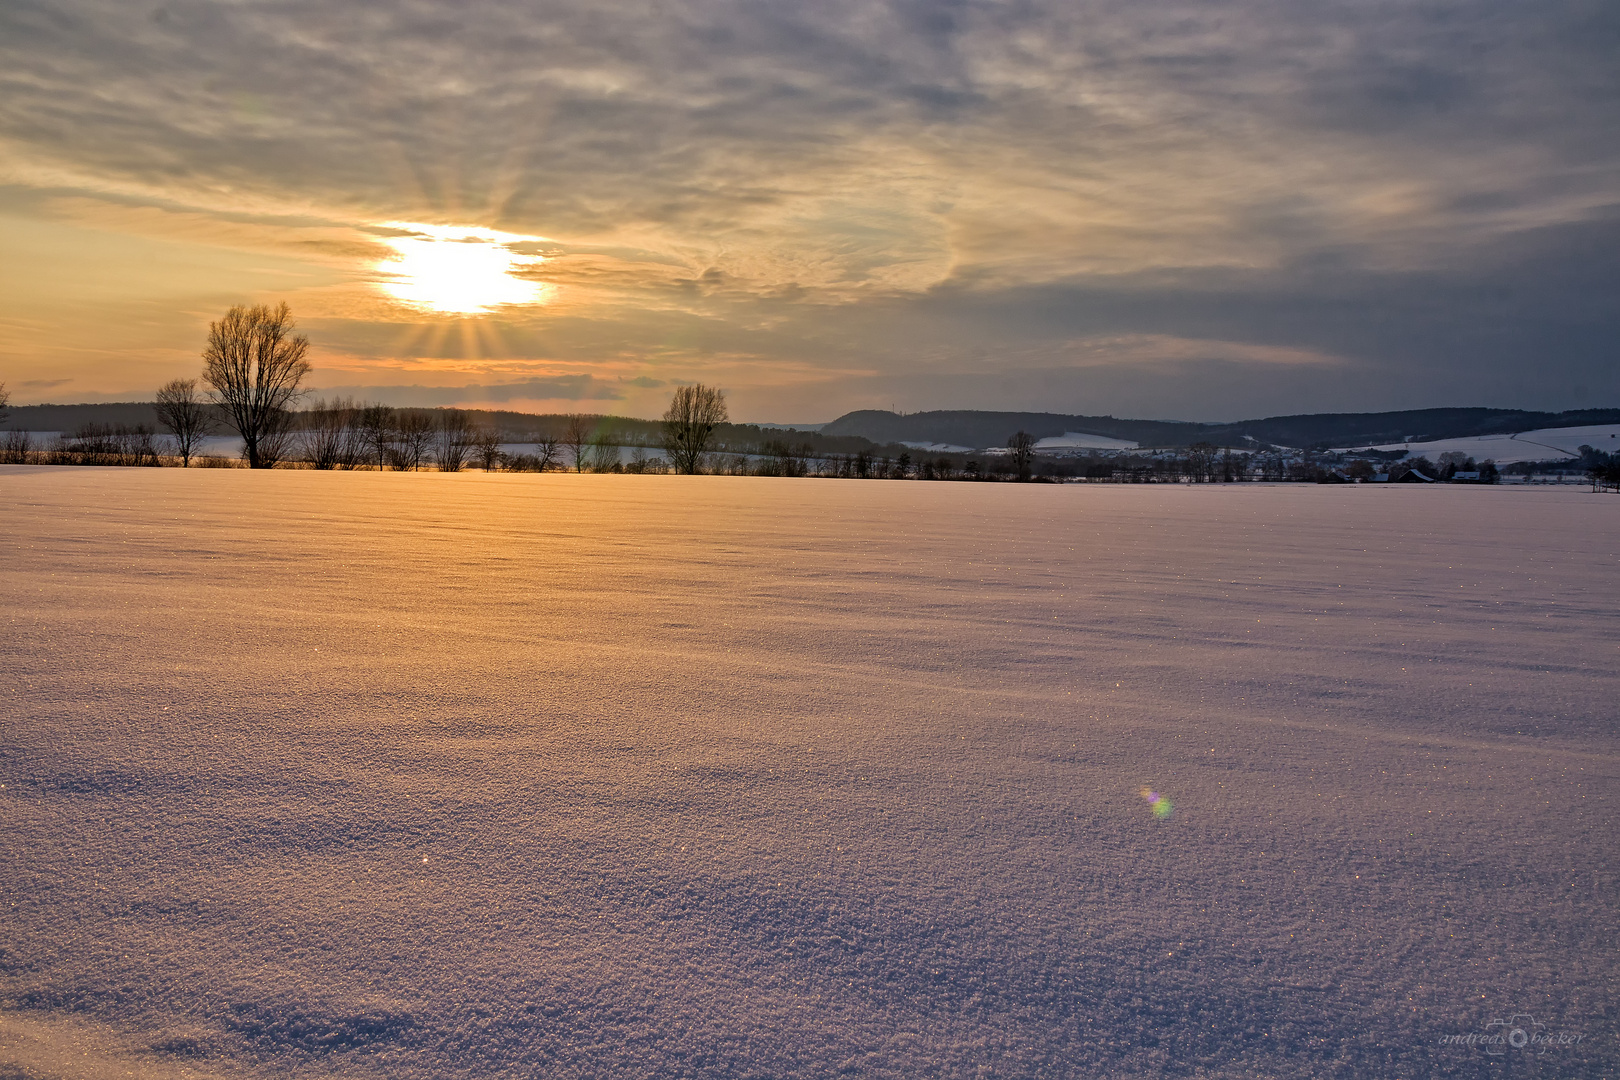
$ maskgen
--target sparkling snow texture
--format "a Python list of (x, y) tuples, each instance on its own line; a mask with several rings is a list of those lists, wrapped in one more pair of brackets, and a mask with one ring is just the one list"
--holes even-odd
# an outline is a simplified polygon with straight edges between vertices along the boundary
[[(1616, 1049), (1617, 498), (1578, 491), (1229, 485), (1132, 487), (570, 475), (402, 474), (0, 467), (0, 814), (0, 1076), (686, 1077), (1501, 1076), (1501, 1059), (1442, 1041), (1516, 1012), (1584, 1039), (1539, 1059), (1546, 1076), (1614, 1076)], [(1144, 789), (1174, 805), (1158, 817)]]

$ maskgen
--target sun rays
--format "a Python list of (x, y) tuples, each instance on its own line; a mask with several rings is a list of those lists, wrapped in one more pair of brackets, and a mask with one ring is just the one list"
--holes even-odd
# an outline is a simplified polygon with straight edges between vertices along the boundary
[(444, 315), (481, 315), (503, 307), (545, 304), (552, 288), (518, 275), (543, 263), (545, 258), (513, 251), (514, 245), (535, 243), (541, 238), (501, 232), (481, 227), (443, 226), (389, 221), (383, 242), (394, 251), (393, 256), (376, 264), (379, 288), (390, 298), (419, 310)]
[[(512, 350), (496, 324), (488, 319), (464, 317), (451, 320), (426, 320), (403, 324), (391, 351), (396, 358), (408, 358), (412, 369), (486, 373), (492, 364), (511, 359)], [(528, 373), (529, 365), (521, 365), (523, 373)]]

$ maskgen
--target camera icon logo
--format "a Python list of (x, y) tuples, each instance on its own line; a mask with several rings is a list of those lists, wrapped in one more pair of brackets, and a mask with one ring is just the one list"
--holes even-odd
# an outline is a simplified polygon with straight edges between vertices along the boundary
[(1505, 1055), (1509, 1049), (1522, 1050), (1533, 1048), (1538, 1056), (1546, 1051), (1546, 1043), (1538, 1038), (1540, 1031), (1545, 1025), (1535, 1021), (1532, 1015), (1515, 1013), (1504, 1019), (1493, 1019), (1486, 1024), (1486, 1031), (1494, 1037), (1488, 1040), (1485, 1047), (1486, 1053), (1494, 1056)]

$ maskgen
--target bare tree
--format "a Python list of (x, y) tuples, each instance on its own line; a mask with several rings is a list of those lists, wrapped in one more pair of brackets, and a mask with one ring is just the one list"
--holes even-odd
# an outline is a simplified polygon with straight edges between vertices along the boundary
[(1223, 482), (1232, 482), (1242, 480), (1246, 462), (1245, 458), (1241, 455), (1235, 455), (1230, 447), (1223, 450), (1220, 462), (1220, 477)]
[(1009, 439), (1007, 444), (1011, 451), (1012, 464), (1020, 482), (1026, 482), (1031, 479), (1033, 466), (1035, 438), (1027, 432), (1020, 430)]
[(780, 477), (801, 477), (807, 475), (812, 448), (807, 445), (792, 446), (783, 440), (769, 440), (760, 447), (761, 460), (755, 468), (756, 475)]
[(537, 472), (543, 472), (560, 462), (560, 441), (555, 435), (548, 433), (535, 434), (533, 439), (536, 449)]
[[(4, 440), (0, 440), (0, 462), (15, 464), (25, 464), (29, 462), (34, 453), (32, 433), (25, 430), (6, 431)], [(0, 422), (4, 422), (9, 416), (9, 407), (10, 394), (4, 383), (0, 383)]]
[(198, 393), (196, 379), (174, 379), (157, 390), (155, 409), (160, 421), (171, 433), (177, 452), (182, 459), (182, 467), (188, 467), (202, 440), (214, 426), (214, 416)]
[(365, 405), (360, 409), (355, 421), (357, 437), (365, 457), (381, 471), (387, 463), (394, 445), (395, 414), (393, 409), (380, 403)]
[(212, 395), (244, 441), (244, 453), (251, 468), (273, 467), (285, 449), (289, 409), (301, 394), (300, 383), (312, 368), (305, 358), (309, 343), (307, 337), (291, 333), (295, 325), (286, 302), (273, 309), (264, 305), (232, 307), (220, 321), (211, 323), (204, 355), (204, 378), (212, 389)]
[(134, 427), (96, 424), (85, 424), (70, 436), (60, 436), (52, 455), (53, 463), (77, 465), (160, 466), (161, 462), (152, 428), (144, 425)]
[[(296, 448), (292, 426), (293, 414), (289, 411), (281, 414), (279, 425), (267, 431), (258, 442), (259, 468), (274, 468), (281, 462), (292, 457)], [(246, 456), (246, 448), (244, 443), (244, 459)], [(249, 459), (249, 467), (254, 467)]]
[(583, 472), (587, 459), (592, 426), (583, 415), (570, 416), (569, 422), (561, 438), (561, 443), (568, 453), (571, 466), (577, 472)]
[(441, 472), (459, 472), (466, 463), (473, 441), (473, 427), (467, 414), (458, 410), (447, 410), (440, 414), (434, 435), (433, 448), (433, 458)]
[(490, 472), (498, 468), (503, 458), (500, 433), (491, 428), (480, 428), (475, 432), (472, 442), (473, 455), (485, 472)]
[(696, 384), (677, 388), (671, 403), (664, 415), (664, 449), (675, 470), (687, 474), (696, 474), (712, 441), (715, 428), (729, 419), (724, 394), (716, 388)]
[(1187, 469), (1190, 480), (1195, 483), (1211, 482), (1215, 477), (1216, 447), (1206, 440), (1191, 444), (1188, 449)]
[(392, 432), (391, 458), (395, 468), (404, 471), (415, 471), (419, 469), (433, 443), (434, 425), (430, 417), (419, 412), (403, 412), (398, 415), (396, 424)]
[(34, 455), (34, 446), (31, 432), (26, 430), (8, 430), (0, 441), (0, 462), (12, 464), (28, 464)]
[(338, 399), (330, 403), (319, 401), (304, 414), (305, 425), (301, 438), (302, 459), (318, 469), (352, 468), (360, 458), (362, 452), (361, 437), (355, 424), (358, 411), (353, 402), (347, 399)]
[(591, 439), (588, 450), (589, 468), (594, 472), (608, 472), (621, 471), (620, 447), (610, 434), (603, 432), (597, 434)]

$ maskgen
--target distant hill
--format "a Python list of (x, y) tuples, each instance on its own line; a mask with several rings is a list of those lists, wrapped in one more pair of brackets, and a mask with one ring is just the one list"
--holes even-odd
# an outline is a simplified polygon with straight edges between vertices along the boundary
[(1620, 409), (1589, 409), (1556, 413), (1478, 408), (1447, 408), (1376, 413), (1311, 414), (1265, 418), (1226, 424), (1206, 424), (1063, 414), (958, 410), (901, 414), (877, 409), (851, 412), (821, 427), (823, 436), (858, 436), (878, 443), (933, 442), (985, 448), (1002, 446), (1020, 429), (1040, 439), (1075, 432), (1133, 441), (1145, 446), (1183, 446), (1202, 441), (1231, 446), (1262, 444), (1309, 448), (1350, 447), (1403, 441), (1410, 437), (1415, 441), (1516, 432), (1541, 428), (1620, 423)]
[(158, 419), (151, 402), (120, 402), (116, 403), (90, 404), (11, 406), (7, 420), (0, 422), (0, 430), (55, 431), (73, 431), (90, 424), (136, 427), (142, 425), (157, 429)]

